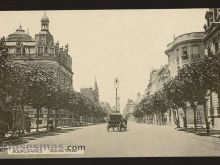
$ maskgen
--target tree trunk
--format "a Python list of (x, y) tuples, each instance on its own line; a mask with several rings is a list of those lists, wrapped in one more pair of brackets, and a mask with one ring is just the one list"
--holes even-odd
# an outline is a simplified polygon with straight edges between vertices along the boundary
[(210, 92), (210, 113), (211, 119), (211, 123), (214, 127), (214, 114), (213, 101), (212, 92)]
[(220, 112), (220, 91), (216, 94), (218, 94), (218, 106)]
[(25, 122), (24, 109), (24, 105), (22, 103), (21, 108), (21, 116), (22, 120), (21, 123), (22, 133), (26, 132), (25, 131)]
[(184, 107), (183, 109), (184, 113), (184, 117), (185, 115), (184, 120), (184, 126), (187, 130), (187, 117), (186, 108)]
[(210, 128), (208, 120), (207, 111), (206, 103), (203, 104), (204, 114), (205, 120), (207, 133), (208, 135), (210, 132)]
[(163, 126), (164, 124), (164, 115), (162, 111), (161, 114), (162, 119), (161, 117), (162, 123)]
[(47, 120), (47, 130), (49, 130), (49, 121), (50, 109), (48, 107)]
[(180, 128), (180, 123), (179, 116), (179, 112), (177, 108), (177, 128)]
[(37, 107), (37, 112), (36, 116), (37, 114), (36, 119), (36, 132), (39, 132), (39, 117), (40, 107)]
[(194, 128), (196, 132), (197, 129), (197, 123), (196, 112), (196, 108), (194, 106), (193, 110), (194, 120)]
[(55, 110), (55, 129), (57, 129), (58, 120), (57, 119), (58, 114), (58, 110)]

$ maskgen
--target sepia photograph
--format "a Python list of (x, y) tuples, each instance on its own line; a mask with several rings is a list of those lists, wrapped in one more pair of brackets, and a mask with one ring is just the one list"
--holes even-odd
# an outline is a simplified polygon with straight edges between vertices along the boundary
[(36, 10), (0, 11), (1, 26), (0, 31), (0, 159), (53, 158), (85, 158), (150, 157), (195, 157), (220, 156), (220, 8), (184, 8), (180, 9), (140, 9), (64, 10)]

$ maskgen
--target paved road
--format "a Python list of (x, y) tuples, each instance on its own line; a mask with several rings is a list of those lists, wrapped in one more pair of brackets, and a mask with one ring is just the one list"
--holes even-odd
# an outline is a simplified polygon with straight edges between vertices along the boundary
[[(107, 132), (106, 128), (106, 124), (96, 125), (79, 128), (66, 128), (56, 133), (49, 133), (41, 135), (37, 135), (32, 137), (25, 138), (26, 144), (55, 144), (78, 145), (85, 145), (86, 149), (85, 154), (57, 155), (39, 155), (42, 157), (140, 157), (145, 156), (143, 157), (166, 156), (220, 156), (220, 139), (212, 137), (198, 136), (192, 133), (188, 133), (181, 131), (177, 131), (171, 126), (158, 126), (142, 124), (132, 123), (134, 122), (128, 122), (128, 132)], [(12, 156), (15, 157), (20, 157), (26, 158), (33, 157), (35, 158), (40, 156), (34, 155), (21, 155), (19, 156)], [(0, 158), (8, 158), (7, 152), (0, 152)]]

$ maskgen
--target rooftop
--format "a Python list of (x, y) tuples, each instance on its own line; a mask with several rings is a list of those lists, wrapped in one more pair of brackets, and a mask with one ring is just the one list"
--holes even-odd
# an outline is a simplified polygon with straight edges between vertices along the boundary
[(204, 32), (193, 32), (189, 33), (183, 34), (175, 38), (173, 42), (172, 42), (167, 45), (167, 50), (165, 51), (168, 51), (175, 47), (177, 45), (183, 42), (185, 42), (195, 40), (201, 40), (201, 42), (204, 36)]

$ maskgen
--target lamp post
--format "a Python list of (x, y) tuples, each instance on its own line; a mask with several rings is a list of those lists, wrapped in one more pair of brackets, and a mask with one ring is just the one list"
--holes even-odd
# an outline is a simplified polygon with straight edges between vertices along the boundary
[(119, 86), (119, 80), (120, 79), (116, 78), (115, 77), (114, 84), (116, 91), (116, 113), (117, 111), (118, 101), (117, 90)]

